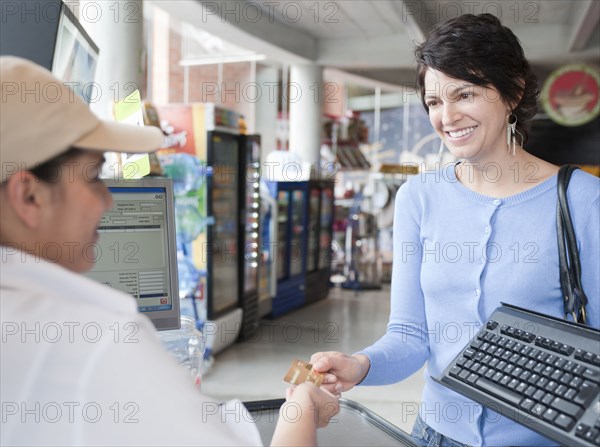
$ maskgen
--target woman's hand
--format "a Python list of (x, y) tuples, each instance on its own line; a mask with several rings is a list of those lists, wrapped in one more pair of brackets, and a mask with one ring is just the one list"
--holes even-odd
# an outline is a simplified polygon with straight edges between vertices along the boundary
[(310, 361), (315, 371), (326, 374), (325, 375), (322, 387), (326, 389), (333, 394), (338, 396), (341, 392), (349, 390), (362, 381), (366, 376), (370, 367), (370, 362), (367, 356), (360, 354), (349, 356), (340, 352), (328, 351), (330, 352), (319, 352), (312, 355)]

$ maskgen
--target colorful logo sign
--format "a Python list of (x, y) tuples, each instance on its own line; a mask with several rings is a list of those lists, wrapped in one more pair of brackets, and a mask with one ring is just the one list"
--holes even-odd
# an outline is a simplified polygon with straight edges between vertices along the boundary
[(541, 99), (544, 109), (551, 119), (557, 123), (566, 126), (579, 126), (589, 122), (599, 115), (600, 107), (600, 77), (597, 71), (586, 65), (580, 64), (575, 64), (562, 67), (554, 71), (547, 79), (542, 90)]

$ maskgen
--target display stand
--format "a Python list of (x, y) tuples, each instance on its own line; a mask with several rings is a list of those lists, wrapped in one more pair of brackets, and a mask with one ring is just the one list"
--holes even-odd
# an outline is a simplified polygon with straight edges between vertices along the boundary
[(360, 211), (360, 204), (362, 200), (362, 192), (355, 196), (354, 204), (350, 210), (346, 229), (345, 246), (345, 256), (344, 275), (347, 280), (341, 284), (342, 288), (356, 290), (376, 290), (381, 289), (381, 263), (378, 246), (378, 230), (375, 215)]
[(331, 265), (332, 257), (331, 247), (333, 235), (334, 185), (333, 181), (309, 181), (309, 205), (308, 228), (308, 243), (306, 277), (306, 305), (327, 297), (330, 286)]
[[(339, 399), (340, 411), (330, 421), (328, 426), (317, 431), (317, 445), (322, 446), (368, 446), (372, 447), (379, 446), (416, 446), (409, 434), (372, 412), (360, 404), (351, 400)], [(257, 426), (264, 445), (270, 445), (279, 415), (279, 410), (285, 399), (275, 399), (260, 401), (248, 402), (244, 403)]]

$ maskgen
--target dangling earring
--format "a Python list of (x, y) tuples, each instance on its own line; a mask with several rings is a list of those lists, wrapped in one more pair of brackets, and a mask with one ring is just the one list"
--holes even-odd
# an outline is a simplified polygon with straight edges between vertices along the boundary
[(507, 148), (508, 152), (514, 156), (516, 152), (516, 133), (520, 138), (519, 148), (523, 146), (523, 135), (516, 129), (517, 123), (517, 118), (515, 114), (511, 112), (507, 117), (507, 125), (506, 129), (507, 133)]

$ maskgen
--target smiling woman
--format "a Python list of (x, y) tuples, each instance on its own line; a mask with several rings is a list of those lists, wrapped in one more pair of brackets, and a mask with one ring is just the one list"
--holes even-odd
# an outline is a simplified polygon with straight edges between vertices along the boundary
[[(503, 301), (556, 317), (562, 317), (562, 295), (559, 277), (556, 220), (558, 167), (541, 160), (522, 149), (527, 140), (526, 122), (535, 112), (538, 89), (518, 39), (492, 15), (478, 15), (464, 15), (435, 26), (423, 44), (416, 49), (418, 86), (422, 101), (437, 135), (460, 161), (409, 179), (399, 190), (395, 201), (391, 311), (386, 334), (373, 345), (350, 356), (335, 352), (315, 353), (310, 360), (318, 372), (327, 372), (323, 383), (339, 393), (356, 385), (382, 385), (404, 380), (427, 362), (423, 399), (412, 435), (418, 445), (460, 446), (465, 445), (555, 445), (552, 441), (436, 383), (430, 377), (438, 377), (456, 355), (471, 340), (472, 332), (464, 331), (451, 338), (444, 334), (449, 327), (480, 327)], [(583, 269), (583, 285), (594, 313), (590, 326), (600, 326), (600, 180), (577, 170), (567, 190)]]

